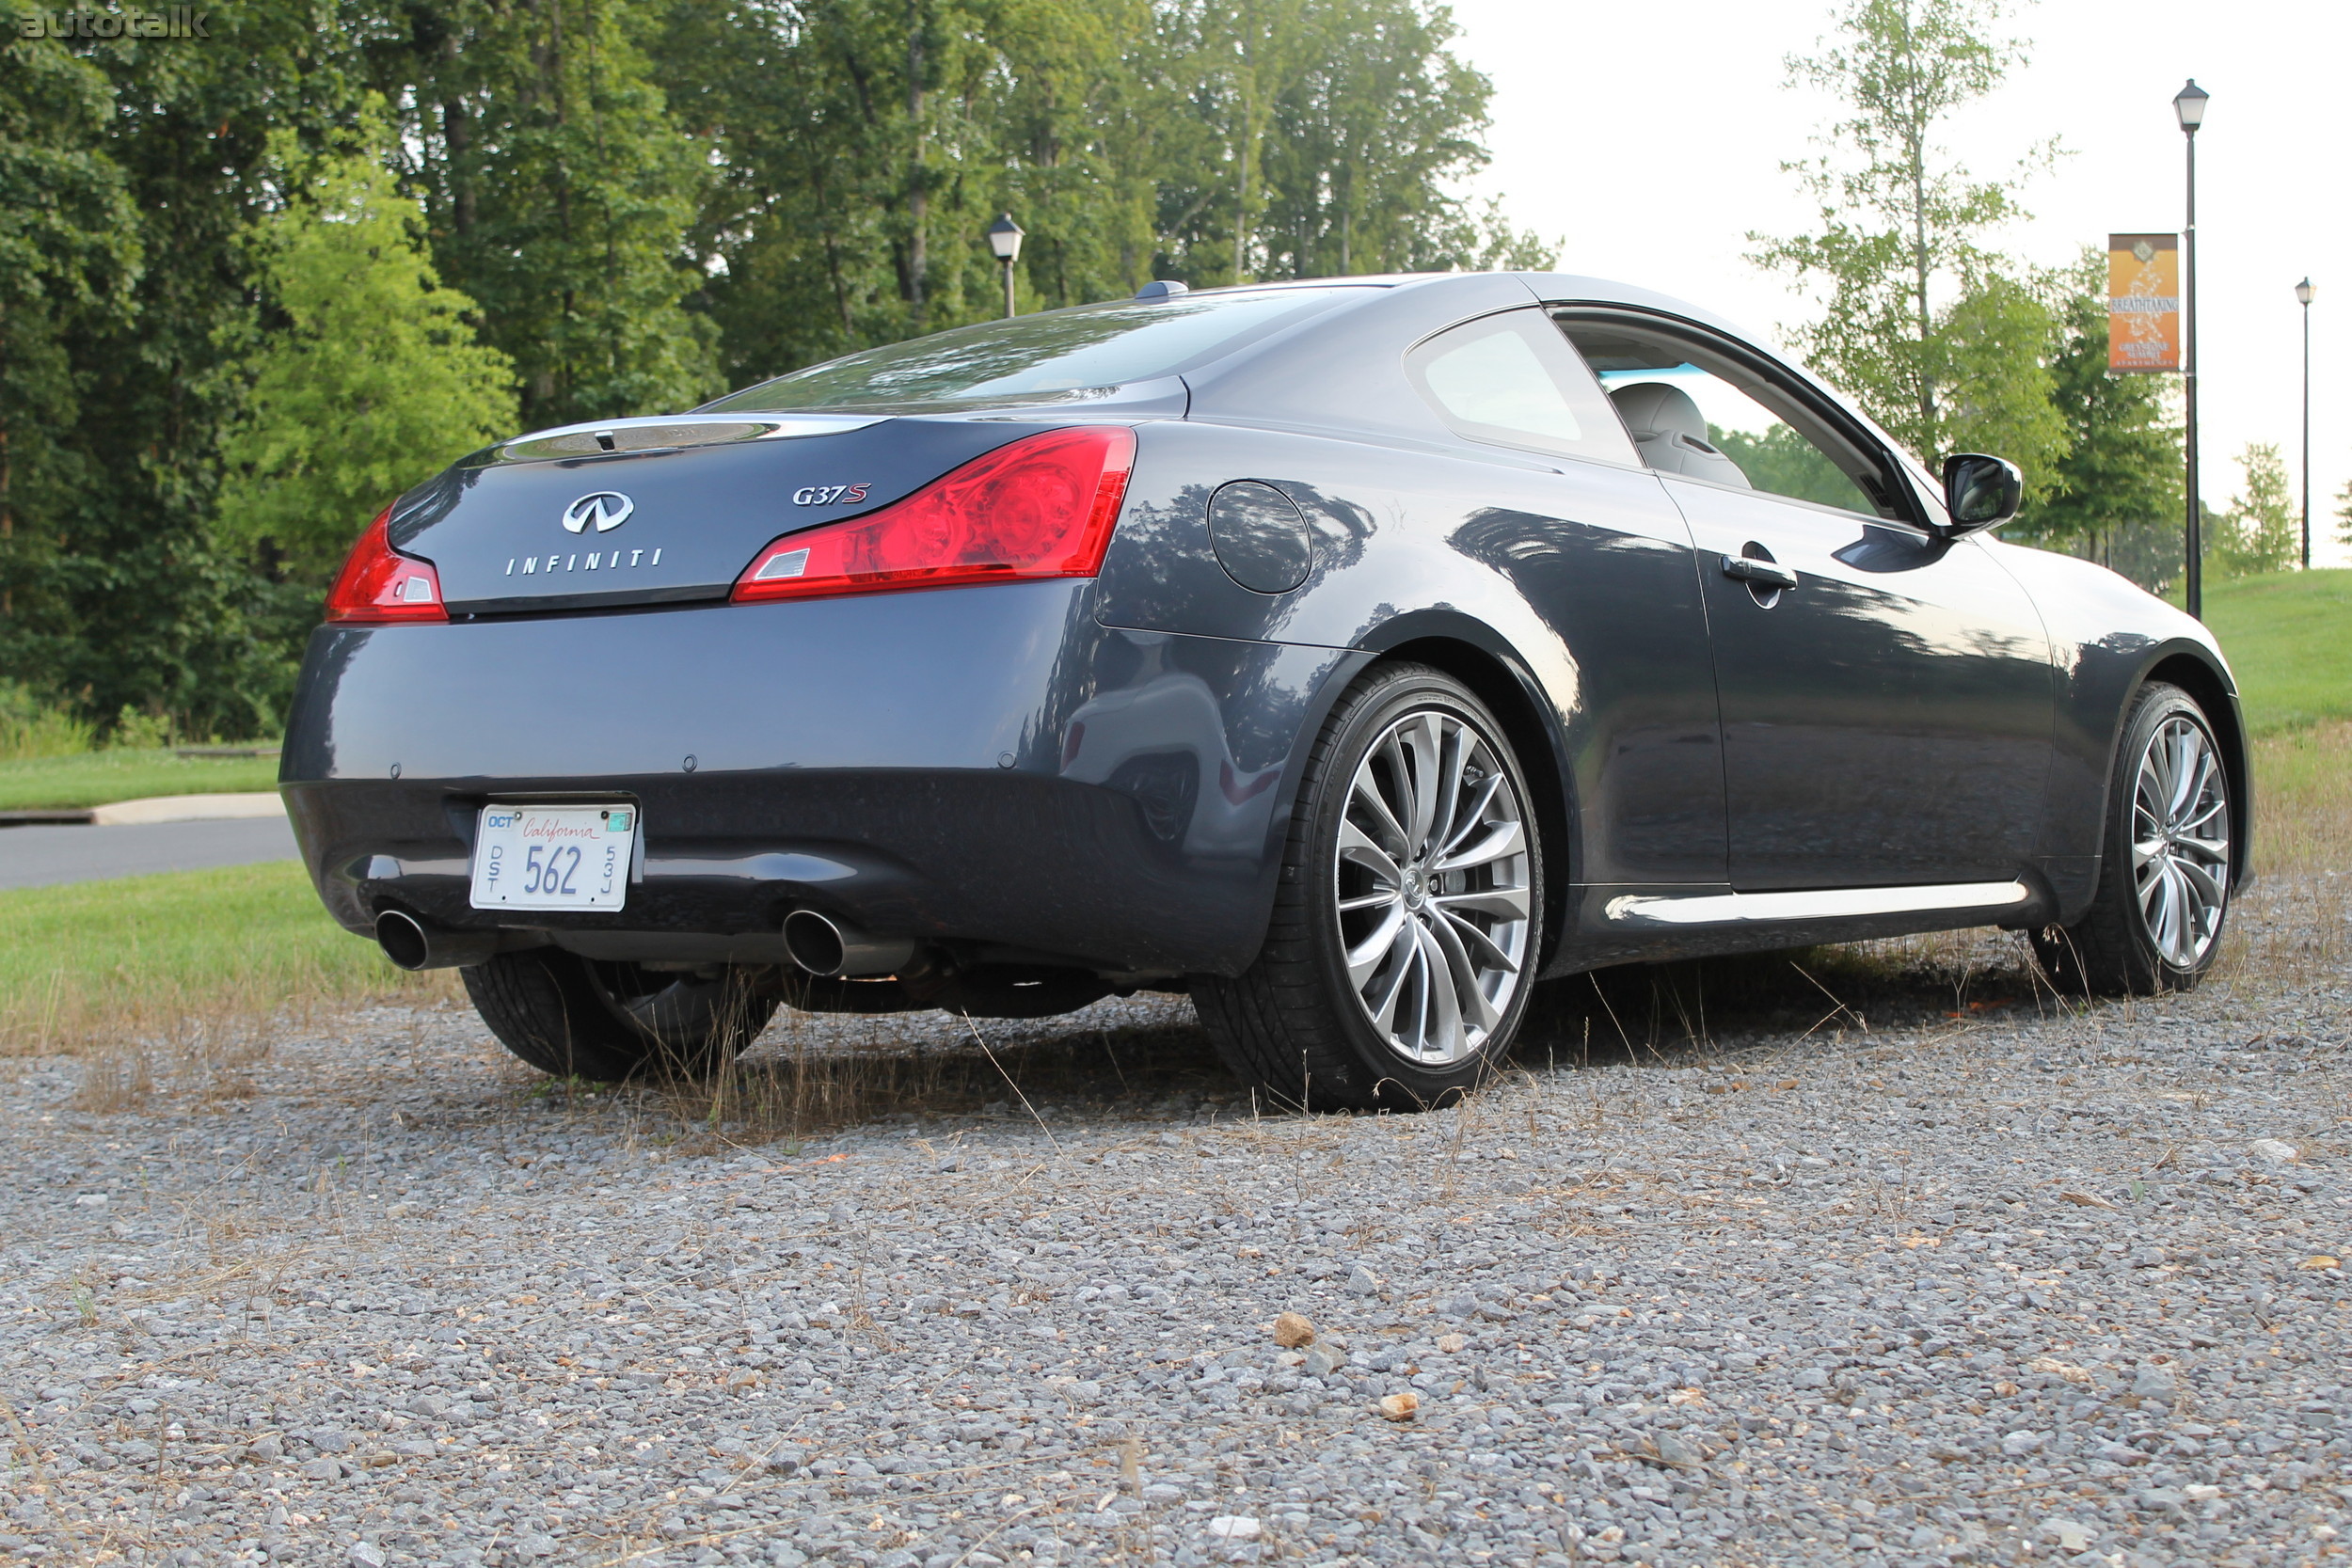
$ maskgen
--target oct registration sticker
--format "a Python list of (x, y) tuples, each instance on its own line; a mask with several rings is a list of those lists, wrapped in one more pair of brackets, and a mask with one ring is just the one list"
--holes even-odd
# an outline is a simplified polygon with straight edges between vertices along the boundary
[(629, 803), (544, 805), (491, 803), (480, 812), (472, 866), (470, 902), (475, 909), (558, 911), (616, 911), (623, 908), (638, 830), (638, 810)]

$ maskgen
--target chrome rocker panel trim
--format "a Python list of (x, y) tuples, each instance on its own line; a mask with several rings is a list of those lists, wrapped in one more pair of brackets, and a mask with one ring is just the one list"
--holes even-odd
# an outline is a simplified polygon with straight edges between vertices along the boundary
[(1613, 922), (1672, 926), (1815, 921), (1946, 911), (2009, 908), (2029, 903), (2035, 895), (2023, 881), (1994, 882), (1683, 895), (1628, 895), (1610, 899), (1604, 908), (1605, 917)]

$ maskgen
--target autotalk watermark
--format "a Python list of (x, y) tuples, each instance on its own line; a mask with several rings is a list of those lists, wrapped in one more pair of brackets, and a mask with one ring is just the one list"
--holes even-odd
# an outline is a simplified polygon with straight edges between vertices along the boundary
[(86, 8), (38, 11), (16, 16), (17, 35), (25, 39), (86, 40), (125, 38), (209, 40), (209, 13), (185, 6), (173, 6), (159, 9), (100, 10)]

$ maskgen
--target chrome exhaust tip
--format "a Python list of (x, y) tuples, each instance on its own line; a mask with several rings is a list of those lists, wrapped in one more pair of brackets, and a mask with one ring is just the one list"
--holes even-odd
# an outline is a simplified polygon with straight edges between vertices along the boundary
[(495, 932), (461, 932), (435, 927), (402, 910), (388, 910), (379, 914), (374, 925), (374, 937), (388, 959), (398, 968), (410, 972), (475, 965), (488, 960), (501, 947), (501, 935)]
[(879, 937), (841, 924), (815, 911), (804, 909), (792, 911), (783, 921), (782, 932), (787, 955), (804, 972), (821, 978), (862, 977), (894, 974), (904, 969), (914, 957), (918, 945), (913, 939)]

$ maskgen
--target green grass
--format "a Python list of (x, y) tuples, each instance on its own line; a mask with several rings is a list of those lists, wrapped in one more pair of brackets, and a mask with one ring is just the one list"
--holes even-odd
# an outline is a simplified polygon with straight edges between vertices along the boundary
[(2239, 683), (2249, 726), (2260, 735), (2302, 728), (2329, 720), (2352, 719), (2352, 569), (2326, 569), (2208, 581), (2203, 592), (2205, 621), (2217, 637)]
[(299, 863), (284, 862), (0, 893), (0, 1053), (58, 1049), (148, 1032), (167, 1035), (192, 1018), (253, 1017), (404, 990), (429, 990), (437, 984), (394, 971), (371, 942), (343, 931), (327, 916)]
[(180, 758), (168, 750), (108, 750), (77, 754), (0, 762), (0, 810), (86, 807), (147, 797), (276, 790), (278, 758)]

